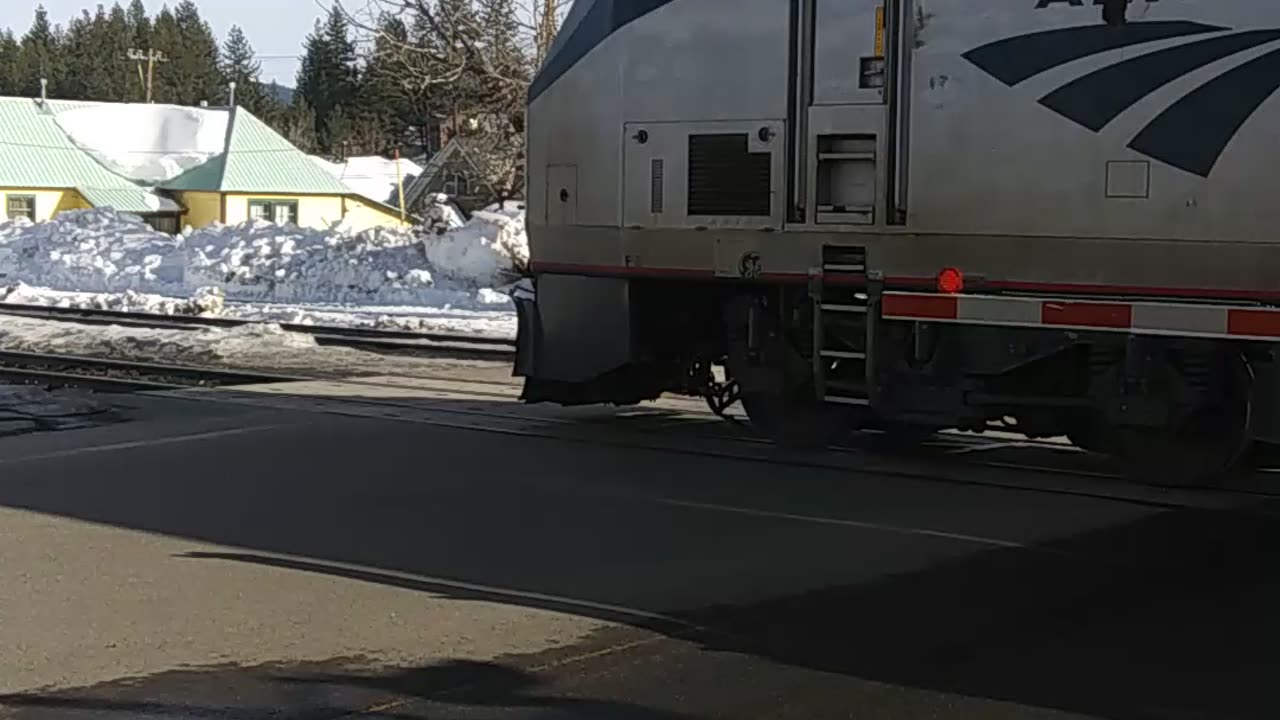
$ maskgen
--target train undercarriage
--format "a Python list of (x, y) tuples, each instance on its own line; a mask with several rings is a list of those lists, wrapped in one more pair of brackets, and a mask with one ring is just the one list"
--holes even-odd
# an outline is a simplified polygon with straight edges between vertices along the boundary
[(530, 298), (521, 303), (521, 355), (516, 374), (526, 377), (526, 402), (636, 404), (669, 393), (703, 397), (718, 412), (739, 401), (755, 429), (781, 445), (823, 447), (856, 430), (874, 430), (898, 446), (917, 442), (942, 429), (982, 431), (998, 426), (1036, 438), (1067, 437), (1078, 447), (1110, 456), (1124, 472), (1140, 481), (1168, 485), (1213, 485), (1229, 483), (1257, 441), (1275, 440), (1275, 350), (1271, 343), (1186, 337), (885, 319), (881, 308), (882, 288), (875, 283), (826, 286), (819, 275), (807, 285), (636, 279), (616, 280), (627, 285), (626, 360), (594, 375), (555, 379), (553, 352), (569, 344), (546, 342), (539, 305)]

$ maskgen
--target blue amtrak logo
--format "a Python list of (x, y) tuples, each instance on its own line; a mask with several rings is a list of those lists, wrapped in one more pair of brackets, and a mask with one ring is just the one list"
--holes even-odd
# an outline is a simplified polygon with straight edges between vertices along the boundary
[[(1230, 28), (1185, 21), (1149, 21), (1114, 26), (1092, 25), (1050, 30), (1012, 37), (975, 48), (962, 56), (993, 77), (1011, 87), (1058, 66), (1107, 51), (1166, 39), (1187, 38), (1188, 42), (1110, 64), (1060, 86), (1040, 99), (1039, 104), (1096, 133), (1135, 103), (1178, 78), (1214, 62), (1279, 39), (1280, 28), (1230, 32)], [(1275, 49), (1220, 74), (1173, 102), (1137, 133), (1127, 146), (1148, 157), (1206, 178), (1234, 136), (1259, 107), (1280, 88), (1280, 49)], [(1213, 33), (1212, 37), (1195, 37)]]

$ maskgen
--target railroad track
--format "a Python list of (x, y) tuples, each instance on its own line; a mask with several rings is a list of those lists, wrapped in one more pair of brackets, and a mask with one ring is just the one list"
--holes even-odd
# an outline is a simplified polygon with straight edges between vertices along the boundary
[(515, 356), (514, 340), (467, 335), (289, 323), (284, 323), (217, 316), (187, 316), (123, 311), (10, 304), (0, 303), (0, 315), (4, 315), (96, 325), (111, 325), (160, 329), (193, 330), (207, 328), (235, 328), (274, 324), (287, 331), (308, 335), (321, 345), (345, 347), (389, 354), (459, 355), (497, 359), (505, 359)]
[[(737, 435), (709, 434), (704, 429), (665, 437), (659, 428), (617, 428), (621, 433), (603, 427), (585, 428), (578, 419), (526, 418), (515, 428), (508, 426), (515, 417), (501, 411), (454, 408), (363, 398), (354, 405), (402, 408), (407, 411), (424, 411), (433, 418), (423, 424), (627, 447), (642, 447), (699, 456), (830, 470), (843, 470), (938, 483), (980, 486), (1025, 492), (1104, 499), (1148, 507), (1173, 508), (1195, 506), (1199, 499), (1225, 498), (1280, 499), (1280, 487), (1242, 489), (1193, 488), (1173, 489), (1131, 484), (1098, 469), (1066, 466), (1054, 467), (1054, 462), (988, 462), (980, 454), (957, 456), (939, 448), (884, 452), (875, 450), (875, 442), (856, 441), (819, 452), (786, 452), (747, 432)], [(312, 377), (57, 354), (0, 350), (0, 381), (59, 387), (79, 387), (105, 392), (165, 391), (311, 381)], [(332, 381), (358, 385), (368, 384), (382, 387), (385, 383), (349, 378)], [(982, 468), (997, 474), (977, 478), (965, 469)], [(326, 400), (299, 394), (299, 400), (323, 406)], [(1058, 444), (1032, 441), (1021, 444), (1049, 449)], [(478, 393), (483, 397), (511, 399), (506, 393)], [(279, 402), (282, 394), (273, 394), (270, 402)]]
[(257, 372), (120, 360), (80, 356), (7, 350), (0, 350), (0, 381), (19, 384), (37, 384), (50, 387), (75, 387), (107, 392), (132, 392), (146, 390), (174, 390), (299, 381), (307, 378)]
[[(282, 389), (267, 395), (230, 389), (206, 397), (228, 403), (288, 407), (360, 417), (393, 418), (430, 426), (633, 449), (640, 448), (691, 456), (770, 464), (783, 468), (832, 470), (949, 485), (980, 487), (1014, 492), (1104, 500), (1154, 509), (1225, 508), (1244, 502), (1280, 501), (1280, 483), (1270, 482), (1258, 487), (1168, 487), (1155, 483), (1138, 483), (1106, 470), (1101, 464), (1064, 461), (1063, 452), (1046, 453), (1016, 461), (987, 460), (982, 453), (955, 454), (957, 440), (981, 441), (968, 432), (956, 438), (944, 432), (920, 447), (905, 448), (879, 443), (875, 432), (856, 433), (849, 443), (818, 450), (787, 451), (757, 436), (743, 424), (738, 432), (725, 433), (700, 424), (685, 428), (662, 418), (654, 425), (583, 422), (582, 418), (529, 415), (484, 405), (485, 400), (516, 404), (510, 393), (452, 389), (453, 398), (439, 402), (354, 396), (328, 397)], [(1031, 451), (1062, 451), (1061, 443), (1039, 441), (1017, 442), (1001, 437), (992, 445), (1020, 445)], [(384, 388), (393, 383), (356, 377), (332, 381), (340, 384)], [(473, 397), (479, 404), (458, 403), (462, 395)], [(1096, 457), (1080, 451), (1068, 453), (1074, 457)], [(712, 417), (710, 412), (693, 411), (687, 414)]]

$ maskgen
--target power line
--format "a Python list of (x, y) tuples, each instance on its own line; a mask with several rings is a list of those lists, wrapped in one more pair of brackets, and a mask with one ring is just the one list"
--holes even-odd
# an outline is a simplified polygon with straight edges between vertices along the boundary
[[(131, 47), (127, 52), (128, 59), (137, 61), (137, 65), (140, 82), (145, 86), (145, 101), (151, 104), (153, 96), (153, 86), (154, 70), (156, 63), (169, 62), (163, 53), (150, 48), (145, 51)], [(142, 63), (143, 59), (148, 63), (144, 80)]]

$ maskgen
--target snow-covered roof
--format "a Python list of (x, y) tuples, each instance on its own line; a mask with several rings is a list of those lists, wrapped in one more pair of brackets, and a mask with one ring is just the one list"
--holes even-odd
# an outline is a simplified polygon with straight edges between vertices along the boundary
[(314, 163), (335, 177), (354, 193), (375, 200), (393, 205), (398, 205), (398, 183), (402, 181), (407, 189), (414, 179), (423, 173), (423, 168), (415, 162), (401, 158), (398, 169), (395, 160), (377, 156), (350, 157), (344, 162), (332, 162), (319, 156), (309, 156)]
[(123, 212), (148, 213), (163, 210), (167, 201), (149, 190), (110, 170), (74, 143), (57, 122), (51, 103), (20, 97), (0, 97), (0, 186), (29, 188), (74, 189), (92, 203), (98, 204), (100, 199), (109, 199), (111, 206)]
[(225, 152), (159, 185), (164, 189), (189, 191), (345, 195), (352, 194), (351, 190), (313, 162), (302, 152), (243, 107), (237, 107), (230, 113)]
[(49, 101), (56, 122), (73, 143), (110, 170), (134, 182), (151, 185), (169, 180), (190, 169), (200, 165), (226, 150), (230, 112), (225, 109), (211, 109), (152, 104), (108, 103), (62, 103)]
[[(180, 206), (153, 190), (358, 196), (376, 205), (386, 205), (395, 186), (394, 161), (372, 162), (379, 159), (363, 159), (352, 168), (353, 187), (345, 184), (244, 108), (197, 108), (172, 105), (49, 100), (0, 96), (0, 186), (75, 189), (93, 204), (133, 213), (177, 212)], [(421, 172), (421, 167), (405, 161), (401, 168), (407, 172)], [(385, 177), (389, 163), (391, 179)]]

